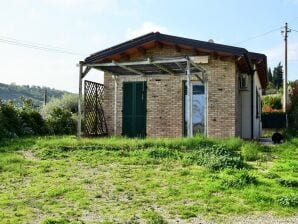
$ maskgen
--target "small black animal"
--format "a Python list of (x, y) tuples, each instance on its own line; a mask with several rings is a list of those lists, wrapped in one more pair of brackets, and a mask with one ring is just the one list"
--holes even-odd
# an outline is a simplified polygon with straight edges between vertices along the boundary
[(272, 140), (274, 144), (280, 144), (281, 142), (284, 138), (282, 135), (283, 134), (281, 134), (277, 132), (272, 135)]

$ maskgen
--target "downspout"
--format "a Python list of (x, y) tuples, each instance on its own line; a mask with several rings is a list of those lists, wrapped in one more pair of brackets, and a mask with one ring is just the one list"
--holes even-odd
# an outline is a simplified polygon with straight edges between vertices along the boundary
[(253, 87), (254, 85), (254, 70), (252, 66), (251, 62), (249, 58), (248, 53), (245, 53), (244, 56), (246, 61), (249, 68), (249, 72), (251, 76), (251, 139), (255, 138), (254, 137), (254, 109), (253, 105), (254, 99), (254, 91)]

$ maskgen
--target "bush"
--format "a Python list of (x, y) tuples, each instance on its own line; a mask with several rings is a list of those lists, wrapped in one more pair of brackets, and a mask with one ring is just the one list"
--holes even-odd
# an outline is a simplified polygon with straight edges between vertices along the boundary
[(292, 180), (278, 179), (278, 183), (282, 186), (289, 187), (298, 187), (298, 181), (296, 180)]
[(72, 114), (71, 112), (67, 110), (63, 110), (62, 108), (54, 108), (52, 112), (51, 111), (50, 116), (47, 120), (48, 127), (51, 134), (61, 135), (64, 134), (74, 134), (76, 130), (76, 123), (74, 119), (72, 118)]
[(77, 113), (78, 105), (78, 99), (77, 95), (73, 94), (66, 94), (61, 98), (57, 98), (52, 100), (48, 103), (42, 107), (41, 112), (42, 116), (46, 119), (50, 118), (52, 113), (53, 113), (56, 108), (62, 108), (60, 109), (69, 111), (74, 114)]
[(241, 148), (241, 155), (243, 156), (244, 160), (249, 161), (255, 161), (259, 159), (259, 154), (258, 147), (260, 147), (256, 144), (258, 143), (255, 143), (251, 142), (253, 143), (248, 143), (243, 145)]
[(250, 175), (245, 169), (244, 171), (242, 171), (233, 176), (233, 177), (225, 179), (222, 183), (225, 187), (240, 188), (249, 185), (255, 185), (257, 184), (257, 180), (255, 176)]
[(184, 159), (184, 164), (188, 164), (195, 163), (199, 165), (206, 166), (208, 169), (213, 170), (221, 170), (227, 168), (242, 168), (244, 167), (244, 163), (241, 157), (237, 152), (233, 151), (232, 151), (225, 145), (215, 145), (208, 147), (199, 149), (195, 151), (189, 155), (185, 158)]
[(269, 95), (266, 95), (262, 97), (262, 106), (263, 110), (265, 108), (270, 108), (274, 110), (281, 110), (282, 108), (281, 96), (277, 95), (273, 96)]
[(289, 123), (288, 132), (291, 133), (293, 135), (297, 136), (298, 134), (298, 80), (296, 80), (292, 85), (290, 96), (290, 104), (286, 106), (288, 106), (288, 125)]
[(19, 113), (18, 109), (14, 106), (12, 102), (4, 103), (0, 101), (0, 139), (2, 138), (17, 137), (22, 135), (22, 121), (19, 115)]
[(284, 207), (298, 207), (298, 195), (294, 195), (293, 194), (285, 196), (279, 198), (278, 201), (279, 205), (283, 206)]

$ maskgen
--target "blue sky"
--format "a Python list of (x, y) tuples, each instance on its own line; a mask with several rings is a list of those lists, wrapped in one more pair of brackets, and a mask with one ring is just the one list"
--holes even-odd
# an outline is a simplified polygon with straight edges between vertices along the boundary
[[(11, 45), (0, 41), (0, 82), (47, 86), (76, 92), (78, 84), (78, 73), (77, 62), (92, 53), (137, 36), (153, 31), (159, 31), (164, 33), (208, 41), (211, 37), (215, 42), (242, 47), (252, 51), (264, 53), (268, 56), (268, 65), (275, 66), (280, 60), (283, 64), (283, 38), (279, 30), (287, 20), (291, 28), (298, 30), (298, 0), (278, 0), (272, 1), (266, 0), (250, 1), (230, 0), (186, 1), (146, 0), (140, 1), (130, 0), (0, 0), (0, 40), (12, 38), (19, 40), (62, 48), (79, 54), (77, 55), (38, 50)], [(289, 35), (289, 80), (298, 79), (298, 32), (292, 31)], [(93, 70), (86, 78), (96, 81), (102, 81), (102, 73)], [(243, 41), (270, 31), (273, 31), (268, 34), (248, 41)]]

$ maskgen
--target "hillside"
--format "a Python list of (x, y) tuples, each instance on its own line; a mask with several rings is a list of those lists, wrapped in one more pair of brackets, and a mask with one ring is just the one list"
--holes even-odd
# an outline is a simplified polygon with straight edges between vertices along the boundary
[(54, 88), (35, 86), (10, 84), (6, 84), (0, 83), (0, 99), (4, 101), (12, 100), (18, 105), (20, 105), (22, 101), (21, 102), (21, 97), (30, 98), (32, 99), (34, 104), (39, 106), (40, 105), (44, 102), (44, 97), (45, 89), (47, 92), (47, 100), (50, 101), (50, 99), (60, 97), (66, 93), (69, 93), (66, 91), (64, 91), (53, 89)]

